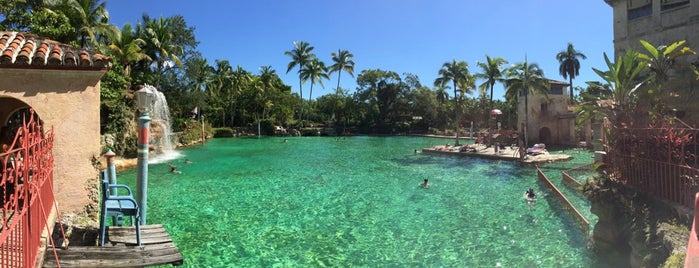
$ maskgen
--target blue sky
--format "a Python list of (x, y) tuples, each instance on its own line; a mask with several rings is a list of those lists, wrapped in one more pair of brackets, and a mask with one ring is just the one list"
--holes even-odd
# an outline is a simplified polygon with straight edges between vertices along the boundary
[[(126, 23), (136, 24), (144, 12), (153, 17), (182, 15), (190, 26), (195, 27), (195, 36), (200, 43), (198, 49), (212, 66), (216, 59), (228, 59), (234, 67), (238, 65), (251, 72), (258, 73), (260, 66), (271, 65), (287, 85), (291, 85), (293, 92), (298, 92), (298, 77), (296, 68), (286, 73), (290, 58), (283, 53), (293, 48), (293, 41), (306, 41), (316, 48), (312, 51), (327, 65), (332, 65), (331, 53), (343, 48), (354, 54), (355, 77), (364, 69), (380, 69), (417, 75), (423, 85), (432, 86), (443, 63), (454, 59), (467, 62), (472, 74), (481, 71), (475, 63), (485, 60), (485, 55), (504, 58), (511, 63), (524, 62), (525, 54), (529, 62), (539, 64), (547, 78), (561, 80), (555, 55), (566, 48), (568, 42), (572, 42), (577, 50), (588, 56), (581, 63), (580, 76), (574, 80), (574, 85), (583, 86), (585, 81), (600, 81), (591, 68), (604, 69), (603, 52), (613, 56), (613, 28), (612, 9), (602, 0), (494, 0), (484, 1), (462, 0), (364, 0), (346, 1), (314, 0), (185, 1), (159, 0), (114, 0), (106, 2), (112, 22), (120, 27)], [(316, 84), (313, 89), (313, 98), (333, 92), (337, 82), (337, 73), (324, 82), (324, 88)], [(340, 86), (353, 92), (357, 89), (355, 79), (343, 72)], [(504, 89), (497, 84), (494, 98), (503, 99)], [(303, 85), (304, 98), (308, 98), (310, 83)]]

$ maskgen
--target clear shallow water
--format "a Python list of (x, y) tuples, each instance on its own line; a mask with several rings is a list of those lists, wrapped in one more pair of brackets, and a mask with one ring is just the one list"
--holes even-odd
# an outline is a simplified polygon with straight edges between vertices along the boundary
[[(296, 267), (300, 266), (385, 267), (585, 267), (602, 265), (585, 249), (586, 238), (555, 198), (546, 196), (546, 190), (538, 183), (534, 169), (521, 167), (514, 162), (436, 155), (414, 155), (412, 150), (445, 143), (442, 139), (411, 137), (349, 137), (340, 141), (327, 137), (293, 137), (285, 144), (283, 138), (215, 139), (205, 145), (181, 151), (184, 157), (172, 161), (183, 173), (173, 175), (165, 163), (149, 165), (148, 223), (162, 223), (184, 256), (186, 267)], [(532, 207), (522, 200), (522, 195), (528, 187), (533, 187), (542, 196)], [(118, 173), (119, 182), (135, 186), (135, 168)], [(429, 177), (432, 187), (424, 190), (417, 186), (425, 177)], [(194, 163), (184, 164), (185, 157)]]

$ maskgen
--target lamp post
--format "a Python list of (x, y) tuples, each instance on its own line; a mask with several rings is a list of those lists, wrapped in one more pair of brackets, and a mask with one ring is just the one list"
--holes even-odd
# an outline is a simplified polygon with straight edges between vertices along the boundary
[(149, 138), (149, 129), (151, 120), (148, 113), (153, 100), (154, 92), (152, 92), (153, 88), (150, 86), (146, 86), (135, 92), (136, 99), (141, 116), (138, 119), (138, 141), (137, 154), (138, 158), (137, 165), (137, 201), (140, 209), (139, 212), (140, 224), (145, 225), (146, 223), (147, 207), (147, 195), (148, 173)]

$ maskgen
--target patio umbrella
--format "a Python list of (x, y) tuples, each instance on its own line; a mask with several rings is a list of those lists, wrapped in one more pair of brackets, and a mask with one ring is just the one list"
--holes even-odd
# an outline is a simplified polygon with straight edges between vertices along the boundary
[(498, 115), (502, 114), (502, 111), (498, 109), (494, 109), (492, 110), (491, 111), (491, 115)]

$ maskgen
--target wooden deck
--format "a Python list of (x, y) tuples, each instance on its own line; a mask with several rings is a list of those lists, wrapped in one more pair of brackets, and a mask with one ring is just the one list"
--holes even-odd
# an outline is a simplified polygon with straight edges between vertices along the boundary
[[(183, 264), (183, 257), (161, 224), (147, 225), (141, 226), (141, 236), (143, 247), (136, 246), (135, 228), (131, 227), (123, 227), (109, 226), (107, 232), (105, 247), (90, 246), (86, 247), (70, 247), (67, 249), (57, 249), (60, 267), (142, 267), (155, 265), (170, 264), (175, 266)], [(55, 260), (52, 248), (48, 248), (46, 252), (43, 267), (59, 267)]]

